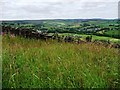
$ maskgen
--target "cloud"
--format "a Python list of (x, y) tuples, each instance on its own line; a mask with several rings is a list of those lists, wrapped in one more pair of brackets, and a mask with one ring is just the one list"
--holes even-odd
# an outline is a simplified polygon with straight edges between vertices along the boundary
[(118, 17), (117, 13), (118, 15), (118, 0), (114, 0), (114, 2), (111, 1), (113, 0), (102, 1), (104, 0), (91, 0), (91, 2), (87, 0), (11, 0), (5, 0), (1, 2), (0, 3), (0, 4), (2, 8), (2, 13), (1, 11), (2, 16), (1, 20), (10, 19), (40, 19), (53, 18), (51, 19), (60, 18), (116, 18)]

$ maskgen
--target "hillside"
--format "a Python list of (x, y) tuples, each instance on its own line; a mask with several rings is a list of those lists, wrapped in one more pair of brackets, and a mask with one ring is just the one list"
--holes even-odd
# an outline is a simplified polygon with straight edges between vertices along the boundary
[[(9, 25), (15, 27), (20, 27), (33, 28), (37, 30), (45, 31), (46, 30), (50, 33), (57, 32), (62, 33), (66, 33), (83, 34), (90, 34), (100, 36), (104, 36), (116, 38), (120, 39), (119, 24), (119, 20), (115, 19), (57, 19), (53, 20), (24, 20), (18, 21), (20, 20), (16, 21), (4, 21), (3, 20), (2, 25)], [(112, 36), (111, 33), (108, 32), (112, 32)]]
[(5, 88), (48, 88), (46, 87), (53, 88), (113, 88), (117, 87), (117, 89), (120, 85), (119, 80), (119, 72), (118, 68), (119, 66), (119, 62), (118, 64), (119, 58), (118, 49), (110, 48), (105, 47), (101, 45), (96, 45), (92, 43), (75, 44), (73, 43), (58, 43), (57, 41), (53, 40), (47, 40), (47, 41), (31, 39), (27, 39), (20, 37), (11, 37), (7, 35), (2, 37), (3, 50), (2, 51), (2, 60), (3, 58), (2, 67), (3, 71), (2, 72), (2, 80), (3, 78), (2, 87)]

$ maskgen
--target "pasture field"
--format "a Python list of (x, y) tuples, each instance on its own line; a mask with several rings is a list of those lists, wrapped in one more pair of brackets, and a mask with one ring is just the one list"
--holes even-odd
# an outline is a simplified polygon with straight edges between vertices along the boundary
[[(100, 36), (92, 35), (92, 41), (97, 40), (109, 40), (113, 43), (120, 43), (120, 39), (112, 38), (113, 37)], [(59, 34), (62, 35), (69, 36), (67, 35), (76, 36), (81, 36), (82, 38), (80, 39), (85, 40), (86, 37), (91, 35), (82, 34), (78, 34), (68, 33), (62, 33), (64, 34)]]
[(92, 43), (74, 44), (76, 43), (63, 43), (65, 42), (58, 43), (57, 41), (49, 40), (47, 42), (42, 40), (27, 39), (20, 37), (11, 37), (8, 35), (2, 37), (2, 87), (5, 88), (48, 88), (46, 87), (53, 88), (120, 88), (120, 84), (119, 65), (120, 65), (119, 60), (119, 50), (117, 49), (111, 48), (107, 48), (103, 46), (99, 45), (96, 45)]
[(118, 30), (111, 30), (104, 33), (111, 36), (120, 36), (120, 31)]

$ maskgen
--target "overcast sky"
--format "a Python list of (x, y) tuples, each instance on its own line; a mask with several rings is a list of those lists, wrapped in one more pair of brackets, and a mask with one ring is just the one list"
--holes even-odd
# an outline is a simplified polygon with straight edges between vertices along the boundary
[(33, 20), (42, 19), (73, 19), (74, 18), (78, 19), (95, 18), (110, 18), (115, 19), (113, 18), (118, 18), (118, 2), (119, 0), (85, 0), (4, 0), (0, 1), (0, 9), (2, 9), (0, 13), (0, 15), (3, 15), (0, 18), (2, 20), (30, 20), (35, 19)]

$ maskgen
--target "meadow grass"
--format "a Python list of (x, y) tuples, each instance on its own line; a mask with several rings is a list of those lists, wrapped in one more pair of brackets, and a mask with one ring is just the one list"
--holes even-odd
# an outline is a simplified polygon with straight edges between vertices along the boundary
[(2, 36), (0, 34), (0, 89), (2, 89)]
[(15, 37), (3, 36), (2, 39), (2, 84), (3, 88), (48, 88), (46, 87), (53, 88), (111, 88), (120, 87), (119, 78), (119, 69), (118, 71), (119, 65), (118, 50), (113, 48), (107, 48), (90, 43), (84, 44), (64, 43), (65, 42), (59, 43), (56, 41), (51, 40), (45, 41), (41, 40), (27, 39), (19, 37)]

